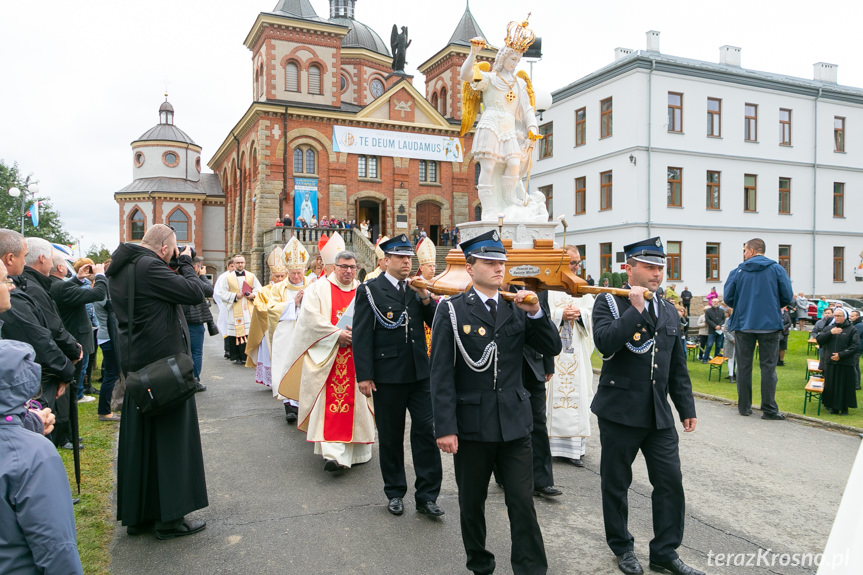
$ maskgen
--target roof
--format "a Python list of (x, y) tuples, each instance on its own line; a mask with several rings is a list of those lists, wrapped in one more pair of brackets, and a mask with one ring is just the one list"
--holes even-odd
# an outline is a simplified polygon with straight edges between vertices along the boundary
[(783, 91), (811, 97), (820, 96), (838, 100), (863, 104), (863, 89), (816, 80), (812, 80), (780, 74), (747, 69), (736, 66), (679, 57), (651, 51), (636, 51), (552, 93), (554, 103), (558, 102), (634, 69), (651, 69), (664, 72), (765, 89)]
[(171, 124), (160, 124), (155, 126), (136, 139), (133, 143), (142, 141), (157, 140), (163, 140), (179, 142), (197, 145), (185, 132)]
[(453, 33), (447, 45), (453, 45), (470, 46), (470, 39), (477, 37), (487, 38), (474, 18), (471, 12), (470, 12), (469, 3), (461, 19)]
[(162, 193), (171, 194), (194, 194), (211, 197), (212, 196), (224, 196), (219, 178), (214, 174), (202, 174), (200, 181), (196, 182), (178, 178), (158, 177), (137, 179), (117, 192), (117, 194)]
[(172, 105), (167, 100), (163, 103), (162, 103), (159, 109), (160, 112), (165, 111), (167, 111), (173, 113), (174, 109)]
[(389, 57), (391, 55), (388, 47), (376, 32), (366, 25), (354, 19), (345, 17), (337, 17), (328, 19), (330, 23), (343, 26), (350, 28), (349, 32), (342, 40), (342, 47), (347, 48), (363, 48)]
[(326, 23), (327, 20), (318, 16), (311, 4), (309, 0), (280, 0), (272, 12), (274, 14), (286, 16), (297, 19)]

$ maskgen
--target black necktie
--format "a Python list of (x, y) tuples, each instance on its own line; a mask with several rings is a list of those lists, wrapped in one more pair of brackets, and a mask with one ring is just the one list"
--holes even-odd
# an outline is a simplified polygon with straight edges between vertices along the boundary
[(655, 305), (652, 301), (648, 301), (649, 312), (650, 316), (654, 323), (655, 325), (657, 322), (657, 317), (655, 309)]
[(398, 290), (402, 298), (405, 294), (405, 281), (403, 280), (399, 280), (398, 283)]
[(486, 303), (487, 303), (490, 312), (492, 317), (496, 324), (497, 312), (496, 308), (497, 306), (497, 302), (493, 299), (488, 299)]

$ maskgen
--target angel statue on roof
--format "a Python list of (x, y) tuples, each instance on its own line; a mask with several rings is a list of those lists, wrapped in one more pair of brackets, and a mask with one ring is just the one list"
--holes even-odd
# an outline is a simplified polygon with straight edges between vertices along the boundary
[(525, 222), (546, 222), (548, 218), (544, 195), (538, 191), (528, 195), (521, 179), (529, 176), (535, 142), (540, 139), (535, 109), (534, 89), (526, 72), (516, 70), (524, 53), (536, 39), (526, 20), (522, 22), (509, 22), (504, 46), (499, 49), (493, 64), (475, 62), (477, 55), (487, 44), (482, 37), (471, 39), (471, 52), (461, 69), (463, 107), (462, 124), (462, 136), (472, 128), (481, 102), (483, 110), (476, 128), (472, 149), (474, 159), (479, 162), (481, 169), (477, 188), (482, 207), (482, 221), (496, 221), (500, 214), (507, 220)]

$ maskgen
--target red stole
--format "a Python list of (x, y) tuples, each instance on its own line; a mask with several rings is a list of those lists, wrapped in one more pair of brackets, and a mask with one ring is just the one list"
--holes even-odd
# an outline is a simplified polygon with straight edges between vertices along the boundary
[[(356, 384), (354, 365), (352, 353), (352, 347), (339, 347), (335, 361), (328, 376), (326, 386), (324, 426), (324, 440), (330, 442), (341, 442), (348, 443), (352, 442)], [(355, 289), (348, 291), (344, 291), (330, 281), (332, 307), (331, 324), (336, 325), (340, 319), (342, 314), (354, 299)]]

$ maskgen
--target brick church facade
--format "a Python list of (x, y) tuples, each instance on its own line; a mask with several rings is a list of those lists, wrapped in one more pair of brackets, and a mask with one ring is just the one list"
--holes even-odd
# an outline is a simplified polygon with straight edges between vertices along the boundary
[[(409, 233), (419, 225), (438, 243), (441, 229), (478, 218), (479, 203), (475, 186), (476, 171), (469, 152), (458, 162), (338, 152), (333, 140), (334, 127), (458, 138), (461, 119), (461, 85), (459, 71), (470, 50), (469, 38), (483, 35), (468, 8), (446, 45), (418, 68), (425, 76), (425, 95), (414, 88), (411, 77), (392, 71), (392, 55), (378, 34), (354, 18), (356, 0), (331, 0), (328, 20), (317, 15), (308, 0), (280, 0), (273, 11), (259, 14), (244, 42), (252, 54), (253, 103), (234, 126), (208, 164), (220, 182), (224, 195), (225, 253), (244, 253), (252, 270), (260, 272), (261, 254), (269, 249), (264, 236), (285, 213), (297, 220), (302, 200), (316, 198), (315, 215), (350, 221), (370, 220), (375, 234)], [(480, 58), (492, 61), (496, 51), (486, 48)], [(471, 150), (471, 133), (461, 139), (464, 150)]]

